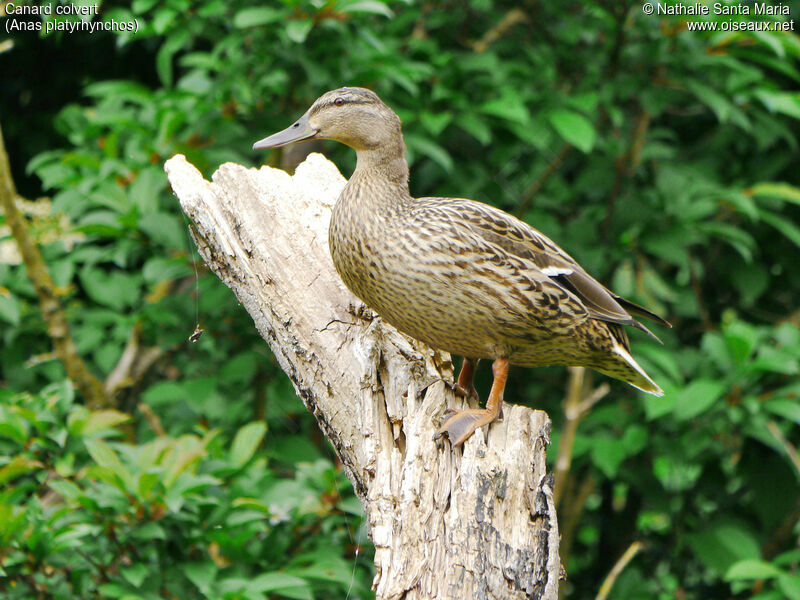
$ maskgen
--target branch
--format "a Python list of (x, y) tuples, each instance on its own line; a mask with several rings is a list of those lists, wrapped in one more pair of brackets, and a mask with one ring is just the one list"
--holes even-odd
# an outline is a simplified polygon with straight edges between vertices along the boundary
[(644, 549), (644, 544), (639, 541), (634, 541), (615, 564), (603, 582), (595, 600), (606, 600), (616, 580), (619, 575), (640, 550)]
[(770, 420), (766, 423), (766, 427), (770, 433), (783, 448), (786, 454), (793, 466), (796, 472), (796, 474), (800, 479), (800, 455), (795, 447), (784, 435), (776, 423)]
[(132, 329), (125, 347), (119, 360), (107, 377), (103, 385), (106, 393), (111, 397), (123, 388), (132, 386), (139, 381), (164, 353), (158, 346), (148, 347), (140, 345), (141, 323), (137, 322)]
[(564, 420), (554, 472), (555, 478), (554, 498), (557, 506), (560, 506), (563, 493), (569, 474), (574, 443), (578, 426), (594, 405), (609, 392), (609, 385), (605, 383), (589, 393), (585, 393), (584, 386), (585, 367), (569, 367), (569, 376), (568, 391), (563, 403)]
[(138, 405), (139, 410), (156, 436), (161, 437), (166, 436), (167, 434), (159, 418), (149, 405), (141, 401)]
[(89, 370), (79, 353), (70, 335), (69, 328), (63, 309), (58, 299), (55, 287), (46, 265), (38, 248), (30, 237), (25, 219), (16, 204), (17, 194), (13, 180), (0, 128), (0, 204), (25, 266), (27, 276), (33, 285), (39, 298), (41, 312), (54, 348), (54, 352), (64, 367), (68, 378), (75, 384), (91, 409), (98, 409), (114, 407), (111, 398), (105, 394), (102, 384)]
[(527, 190), (523, 193), (521, 202), (516, 211), (518, 215), (522, 214), (528, 207), (530, 203), (549, 178), (556, 172), (563, 162), (564, 159), (573, 147), (566, 142), (545, 168), (541, 174)]
[(497, 24), (485, 33), (481, 39), (472, 44), (472, 48), (475, 53), (480, 53), (484, 52), (496, 41), (504, 35), (515, 25), (522, 22), (527, 21), (527, 16), (520, 8), (513, 8), (507, 12)]
[(223, 164), (209, 182), (179, 154), (165, 163), (166, 172), (186, 214), (195, 222), (192, 233), (200, 253), (211, 269), (234, 291), (332, 445), (365, 508), (375, 552), (376, 575), (373, 583), (377, 599), (417, 600), (433, 598), (556, 599), (560, 567), (558, 555), (559, 538), (550, 476), (546, 472), (545, 455), (550, 423), (545, 413), (514, 405), (504, 406), (504, 420), (476, 433), (460, 450), (431, 440), (444, 411), (461, 403), (439, 382), (418, 399), (416, 390), (436, 377), (453, 377), (450, 357), (402, 335), (371, 312), (344, 287), (334, 269), (326, 243), (331, 208), (345, 182), (332, 163), (314, 153), (291, 176), (273, 168), (250, 169), (234, 164)]
[[(762, 553), (765, 558), (771, 558), (777, 554), (791, 536), (800, 517), (800, 498), (793, 508), (784, 517), (762, 546)], [(766, 423), (766, 427), (770, 433), (783, 448), (794, 468), (798, 477), (800, 477), (800, 456), (797, 449), (784, 435), (776, 423), (770, 420)]]
[(608, 237), (616, 203), (622, 191), (622, 187), (626, 178), (630, 176), (631, 171), (639, 166), (641, 161), (641, 155), (652, 118), (649, 112), (643, 109), (637, 115), (634, 128), (631, 133), (627, 149), (625, 153), (617, 158), (615, 162), (616, 172), (611, 194), (607, 204), (606, 214), (601, 226), (602, 233), (604, 238)]

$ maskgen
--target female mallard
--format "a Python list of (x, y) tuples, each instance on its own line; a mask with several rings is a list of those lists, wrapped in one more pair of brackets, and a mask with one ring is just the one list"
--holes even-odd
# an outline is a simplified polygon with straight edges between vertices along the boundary
[(668, 326), (667, 322), (649, 311), (610, 292), (545, 235), (511, 215), (480, 202), (456, 198), (413, 198), (409, 192), (404, 142), (399, 117), (369, 89), (349, 87), (327, 92), (292, 126), (254, 144), (253, 149), (273, 148), (310, 138), (333, 139), (357, 150), (357, 166), (333, 209), (329, 233), (330, 250), (335, 267), (349, 289), (388, 322), (405, 333), (434, 347), (465, 357), (455, 390), (466, 395), (473, 394), (472, 376), (477, 359), (492, 358), (494, 379), (485, 409), (459, 410), (445, 421), (436, 436), (446, 433), (454, 446), (463, 443), (479, 427), (499, 417), (509, 364), (526, 366), (565, 365), (589, 367), (657, 396), (664, 393), (632, 357), (623, 325), (631, 325), (653, 335), (630, 315), (646, 316)]

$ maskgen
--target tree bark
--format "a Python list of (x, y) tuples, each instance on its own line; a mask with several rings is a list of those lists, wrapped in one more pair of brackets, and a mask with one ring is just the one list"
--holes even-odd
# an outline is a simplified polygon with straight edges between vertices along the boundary
[(53, 345), (54, 353), (62, 364), (69, 379), (74, 383), (86, 400), (88, 407), (95, 410), (106, 409), (115, 406), (112, 397), (105, 393), (102, 383), (89, 369), (80, 354), (71, 336), (69, 326), (54, 283), (40, 250), (31, 237), (24, 217), (17, 205), (18, 197), (15, 187), (1, 129), (0, 127), (0, 214), (4, 215), (7, 224), (16, 243), (26, 269), (26, 273), (38, 296), (41, 313)]
[(311, 154), (292, 176), (267, 166), (257, 170), (230, 163), (222, 165), (209, 182), (179, 154), (164, 165), (172, 186), (194, 227), (192, 233), (201, 255), (213, 271), (234, 291), (339, 456), (364, 507), (375, 552), (376, 575), (373, 584), (378, 599), (557, 599), (560, 569), (558, 528), (552, 493), (552, 477), (546, 473), (545, 456), (551, 422), (545, 413), (505, 403), (503, 420), (480, 430), (460, 448), (452, 449), (448, 443), (431, 440), (445, 410), (463, 404), (439, 381), (418, 398), (417, 389), (439, 376), (452, 380), (451, 357), (396, 332), (345, 288), (334, 268), (328, 250), (328, 223), (332, 207), (345, 182), (335, 166), (319, 154)]

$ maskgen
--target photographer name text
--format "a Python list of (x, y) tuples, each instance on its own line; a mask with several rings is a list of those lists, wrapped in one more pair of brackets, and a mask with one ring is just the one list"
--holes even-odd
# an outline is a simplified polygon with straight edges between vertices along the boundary
[(702, 3), (688, 4), (669, 4), (660, 2), (655, 4), (657, 15), (679, 15), (694, 16), (713, 15), (770, 16), (788, 16), (790, 12), (788, 5), (763, 3), (745, 4), (726, 4), (717, 2), (710, 6)]

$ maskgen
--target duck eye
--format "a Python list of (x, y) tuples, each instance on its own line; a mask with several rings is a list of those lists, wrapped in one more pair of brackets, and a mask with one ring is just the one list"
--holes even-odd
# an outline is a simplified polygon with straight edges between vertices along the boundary
[(338, 106), (342, 105), (344, 103), (344, 99), (340, 97), (334, 100), (334, 104)]

